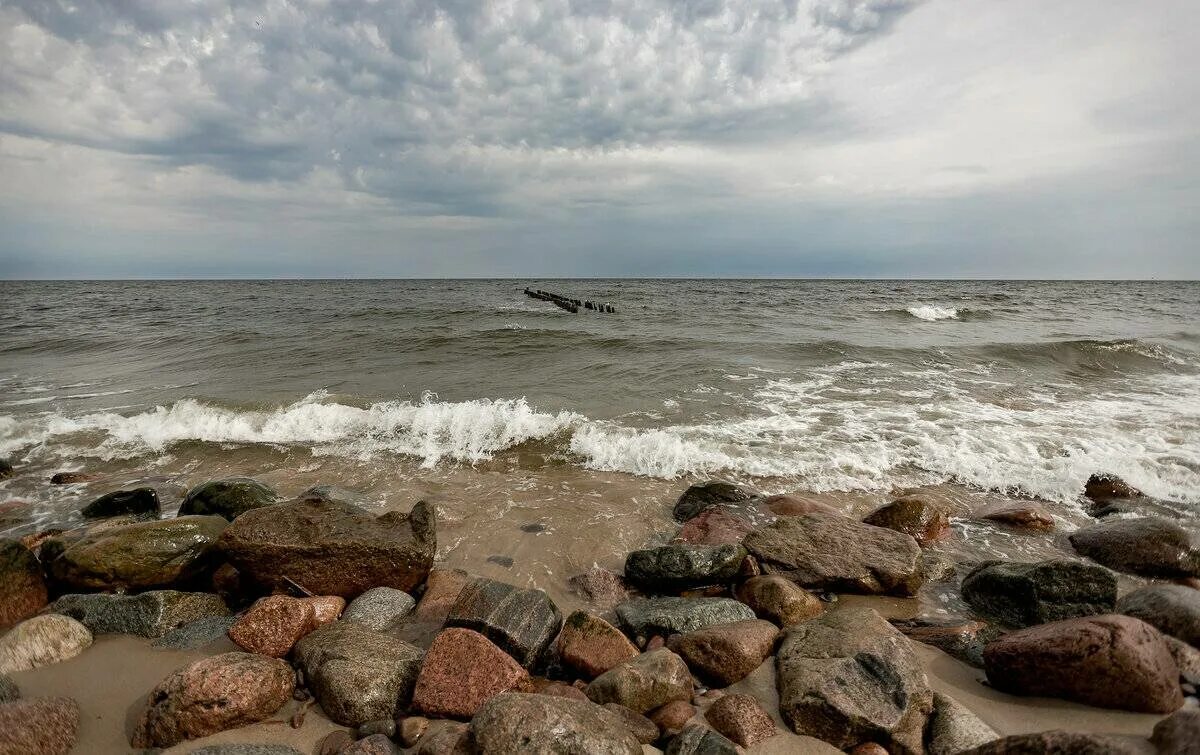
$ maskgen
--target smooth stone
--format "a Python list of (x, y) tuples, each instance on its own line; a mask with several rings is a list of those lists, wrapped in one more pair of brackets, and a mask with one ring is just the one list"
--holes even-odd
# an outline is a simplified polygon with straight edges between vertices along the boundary
[(237, 621), (237, 617), (231, 616), (209, 616), (189, 622), (168, 632), (151, 644), (152, 647), (173, 650), (192, 650), (202, 648), (227, 636), (228, 629)]
[(690, 486), (679, 498), (673, 509), (673, 516), (677, 521), (684, 522), (699, 515), (709, 508), (723, 504), (750, 501), (758, 496), (757, 492), (743, 486), (723, 481), (712, 481)]
[(250, 478), (227, 478), (205, 482), (190, 489), (184, 499), (179, 510), (179, 515), (217, 515), (231, 521), (247, 511), (277, 503), (280, 498), (277, 492), (271, 487)]
[(1036, 503), (1015, 501), (1007, 501), (991, 504), (982, 508), (976, 513), (976, 517), (982, 520), (993, 521), (1019, 529), (1037, 531), (1048, 531), (1055, 528), (1055, 520), (1044, 507)]
[(295, 685), (295, 675), (290, 666), (283, 661), (256, 654), (233, 652), (200, 659), (172, 673), (150, 692), (146, 706), (138, 720), (130, 743), (136, 748), (169, 747), (185, 740), (197, 738), (264, 720), (284, 706), (292, 697)]
[(1096, 706), (1152, 713), (1169, 713), (1179, 708), (1183, 701), (1179, 683), (1179, 670), (1162, 635), (1154, 628), (1138, 619), (1119, 615), (1103, 615), (1052, 622), (1006, 634), (988, 644), (983, 652), (988, 682), (998, 690), (1012, 694), (1061, 698)]
[(436, 510), (424, 502), (418, 502), (409, 514), (389, 512), (377, 517), (349, 504), (325, 500), (301, 499), (248, 510), (231, 523), (219, 540), (219, 548), (244, 579), (268, 591), (287, 591), (289, 579), (315, 595), (337, 595), (349, 600), (374, 587), (389, 586), (409, 593), (426, 580), (436, 548)]
[(933, 696), (920, 663), (906, 638), (871, 609), (838, 609), (787, 630), (776, 657), (781, 716), (795, 733), (814, 736), (844, 750), (868, 741), (883, 743), (891, 751), (918, 753), (923, 750), (923, 729), (933, 706)]
[(783, 518), (751, 532), (743, 542), (748, 551), (758, 559), (765, 573), (782, 575), (807, 588), (872, 594), (913, 595), (921, 585), (921, 549), (911, 536), (888, 529), (861, 523), (843, 516), (809, 514)]
[(741, 584), (736, 591), (737, 599), (748, 605), (759, 618), (766, 619), (784, 627), (804, 622), (824, 612), (824, 604), (816, 597), (787, 578), (775, 575), (761, 575), (752, 577)]
[(603, 611), (611, 609), (628, 599), (628, 591), (624, 578), (606, 569), (595, 567), (589, 571), (572, 577), (568, 581), (568, 585), (572, 592), (587, 601), (592, 607)]
[(721, 734), (742, 747), (751, 747), (777, 734), (778, 729), (774, 721), (755, 697), (743, 694), (724, 695), (715, 702), (705, 711), (705, 719)]
[(1077, 552), (1113, 569), (1143, 576), (1168, 578), (1200, 576), (1200, 551), (1189, 532), (1179, 524), (1157, 517), (1143, 517), (1132, 519), (1114, 519), (1083, 527), (1069, 535), (1069, 540)]
[(643, 755), (642, 746), (615, 715), (603, 707), (590, 703), (558, 697), (508, 692), (498, 695), (487, 702), (470, 722), (470, 734), (476, 755), (509, 755), (520, 752), (524, 755), (561, 755), (565, 753), (587, 753), (591, 755)]
[(11, 626), (36, 614), (48, 603), (48, 593), (40, 563), (34, 553), (19, 541), (14, 539), (0, 539), (0, 629)]
[(402, 751), (388, 736), (381, 734), (374, 734), (358, 740), (343, 749), (339, 755), (399, 755)]
[(715, 625), (680, 635), (667, 643), (670, 649), (677, 653), (698, 676), (718, 687), (725, 687), (740, 681), (756, 669), (773, 653), (779, 634), (779, 629), (771, 622), (758, 619)]
[(687, 727), (669, 741), (664, 755), (737, 755), (737, 748), (734, 743), (716, 731), (698, 725)]
[(353, 743), (355, 739), (352, 733), (344, 730), (335, 730), (326, 735), (322, 740), (317, 751), (318, 755), (340, 755), (343, 749)]
[(887, 504), (874, 511), (863, 520), (866, 524), (891, 529), (912, 536), (920, 546), (927, 547), (943, 537), (949, 530), (949, 513), (945, 508), (919, 497), (911, 496), (898, 499)]
[(73, 699), (62, 697), (41, 697), (0, 704), (0, 753), (15, 755), (67, 755), (75, 748), (80, 720), (79, 706)]
[(491, 697), (517, 688), (529, 679), (527, 671), (515, 660), (481, 634), (468, 629), (449, 628), (442, 631), (434, 640), (426, 654), (413, 691), (412, 705), (416, 710), (433, 717), (471, 719)]
[(302, 671), (309, 687), (330, 719), (342, 725), (355, 726), (368, 721), (394, 716), (398, 707), (408, 704), (421, 665), (422, 651), (413, 645), (354, 623), (339, 621), (314, 630), (299, 641), (292, 652), (295, 665)]
[(20, 693), (18, 688), (14, 681), (6, 674), (0, 674), (0, 703), (4, 703), (11, 702), (20, 698)]
[(1175, 637), (1200, 649), (1200, 590), (1178, 585), (1149, 585), (1137, 589), (1119, 599), (1116, 606), (1116, 612), (1143, 620), (1164, 633)]
[(315, 612), (312, 605), (304, 600), (284, 595), (272, 595), (259, 600), (245, 612), (229, 630), (229, 638), (237, 645), (248, 652), (279, 658), (288, 654), (297, 641), (316, 628)]
[(659, 738), (659, 727), (647, 717), (624, 706), (614, 703), (607, 703), (602, 706), (619, 718), (625, 726), (641, 744), (651, 744)]
[(747, 518), (720, 508), (709, 508), (697, 516), (686, 521), (671, 542), (698, 545), (730, 545), (739, 544), (744, 536), (755, 526)]
[(660, 648), (643, 654), (604, 673), (591, 682), (586, 689), (587, 697), (598, 704), (616, 703), (643, 714), (675, 700), (691, 701), (693, 687), (692, 678), (686, 663), (675, 653), (665, 648)]
[(592, 679), (618, 665), (639, 655), (639, 651), (622, 632), (603, 619), (583, 611), (576, 611), (567, 617), (557, 641), (557, 649), (560, 661), (583, 677)]
[(734, 580), (747, 553), (740, 545), (723, 545), (717, 546), (701, 545), (673, 544), (646, 549), (636, 550), (628, 554), (625, 563), (625, 576), (627, 581), (642, 588), (663, 592), (677, 592), (685, 589)]
[(1116, 604), (1117, 590), (1116, 576), (1109, 570), (1092, 564), (1062, 560), (1050, 560), (1034, 563), (1003, 561), (986, 561), (977, 566), (964, 577), (961, 584), (961, 596), (978, 613), (1013, 627), (1023, 627), (1065, 619), (1113, 612)]
[(527, 668), (534, 666), (557, 635), (562, 624), (562, 617), (553, 601), (540, 589), (526, 589), (484, 578), (477, 578), (464, 587), (450, 610), (445, 622), (445, 627), (462, 627), (479, 632)]
[(416, 602), (409, 593), (390, 587), (377, 587), (368, 590), (352, 600), (343, 614), (343, 620), (354, 621), (377, 631), (383, 631), (400, 621), (415, 608)]
[[(190, 516), (164, 520), (157, 520), (92, 530), (65, 546), (47, 565), (47, 570), (57, 583), (70, 589), (93, 590), (143, 590), (168, 587), (193, 579), (216, 565), (216, 542), (229, 523), (220, 517)], [(43, 545), (43, 552), (48, 547), (52, 539)]]
[(1161, 755), (1197, 755), (1200, 751), (1200, 708), (1186, 708), (1178, 711), (1160, 721), (1155, 725), (1150, 740)]
[(29, 670), (65, 661), (78, 655), (92, 645), (93, 639), (92, 633), (82, 624), (69, 617), (53, 613), (33, 617), (18, 624), (0, 638), (0, 674)]
[(429, 719), (421, 716), (408, 716), (399, 721), (398, 729), (401, 743), (406, 747), (413, 747), (426, 731), (430, 724)]
[(346, 600), (339, 596), (329, 595), (325, 596), (316, 596), (301, 598), (313, 608), (316, 626), (322, 626), (338, 620), (342, 615), (347, 605)]
[(934, 707), (928, 723), (926, 736), (927, 742), (926, 749), (927, 755), (955, 755), (965, 750), (980, 746), (999, 738), (998, 734), (971, 711), (947, 695), (934, 692)]
[(755, 618), (753, 611), (743, 603), (727, 598), (695, 598), (662, 597), (630, 600), (617, 606), (616, 611), (620, 623), (630, 635), (636, 638), (648, 638), (654, 635), (667, 635), (697, 630), (708, 626)]
[(219, 596), (209, 593), (160, 590), (133, 595), (89, 594), (65, 594), (53, 603), (51, 610), (77, 619), (96, 634), (116, 633), (156, 638), (193, 621), (203, 618), (229, 616), (230, 610)]
[(148, 486), (132, 489), (112, 492), (98, 498), (83, 508), (80, 513), (86, 519), (102, 518), (132, 514), (143, 515), (152, 515), (156, 518), (161, 512), (161, 504), (156, 490)]
[(1058, 730), (1006, 736), (965, 751), (958, 755), (1155, 755), (1155, 749), (1144, 739), (1135, 736), (1097, 734)]

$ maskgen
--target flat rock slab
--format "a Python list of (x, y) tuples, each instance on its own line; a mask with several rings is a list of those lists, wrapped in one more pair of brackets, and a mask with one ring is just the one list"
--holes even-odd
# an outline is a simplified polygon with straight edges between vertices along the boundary
[(530, 678), (527, 671), (511, 657), (481, 634), (468, 629), (450, 628), (440, 633), (434, 640), (426, 655), (413, 692), (413, 707), (429, 716), (469, 719), (476, 714), (486, 701), (503, 692), (515, 689)]
[(725, 598), (698, 598), (662, 597), (631, 600), (618, 606), (616, 610), (621, 625), (634, 637), (647, 638), (654, 635), (666, 636), (672, 634), (693, 631), (709, 626), (756, 618), (749, 607), (738, 601)]
[(628, 582), (651, 591), (662, 592), (676, 592), (690, 588), (731, 581), (737, 577), (740, 567), (746, 556), (746, 551), (741, 545), (707, 545), (671, 544), (653, 548), (636, 550), (628, 554), (625, 563), (625, 577)]
[(65, 661), (78, 655), (93, 644), (93, 634), (82, 624), (72, 618), (58, 614), (51, 613), (33, 617), (22, 622), (0, 637), (0, 674), (29, 670)]
[(1188, 530), (1174, 522), (1157, 517), (1143, 517), (1131, 519), (1114, 519), (1081, 528), (1068, 537), (1077, 552), (1113, 569), (1150, 577), (1172, 578), (1200, 576), (1200, 551)]
[(758, 559), (765, 573), (783, 575), (802, 586), (815, 589), (873, 594), (913, 595), (922, 584), (921, 549), (911, 536), (890, 529), (873, 526), (835, 515), (806, 514), (782, 519), (750, 532), (743, 542), (748, 551)]
[(470, 722), (470, 734), (474, 749), (479, 755), (508, 755), (519, 752), (523, 755), (560, 755), (564, 753), (587, 753), (591, 755), (642, 755), (642, 746), (616, 715), (603, 707), (588, 702), (536, 694), (504, 693), (489, 700)]
[(622, 705), (638, 713), (645, 713), (674, 701), (691, 701), (693, 686), (691, 674), (685, 662), (673, 652), (663, 647), (648, 652), (611, 669), (598, 677), (589, 684), (586, 690), (587, 697), (598, 704), (613, 703)]
[(16, 755), (68, 755), (75, 746), (80, 719), (79, 705), (71, 698), (55, 697), (44, 697), (0, 704), (0, 752)]
[(1117, 588), (1116, 576), (1109, 570), (1092, 564), (1062, 560), (1049, 560), (1035, 563), (987, 561), (977, 566), (964, 577), (961, 584), (962, 596), (975, 611), (1009, 626), (1019, 628), (1059, 620), (1113, 612), (1116, 604)]
[(51, 610), (77, 619), (96, 634), (127, 634), (156, 639), (183, 625), (202, 618), (227, 616), (231, 613), (224, 601), (217, 594), (160, 590), (133, 595), (91, 594), (70, 594), (61, 596), (53, 605)]
[(478, 578), (464, 586), (447, 616), (445, 626), (471, 629), (485, 636), (527, 668), (534, 666), (557, 635), (562, 624), (562, 617), (553, 601), (541, 590), (520, 588), (490, 579)]
[(1200, 649), (1200, 590), (1181, 585), (1150, 585), (1138, 589), (1122, 597), (1117, 603), (1117, 612), (1143, 620), (1161, 631)]

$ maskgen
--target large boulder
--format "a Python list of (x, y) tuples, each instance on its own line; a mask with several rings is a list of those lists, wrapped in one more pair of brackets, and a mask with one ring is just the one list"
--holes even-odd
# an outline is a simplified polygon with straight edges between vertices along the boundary
[(743, 679), (761, 665), (773, 653), (779, 634), (778, 628), (769, 621), (754, 619), (732, 623), (716, 625), (683, 634), (671, 639), (668, 646), (683, 658), (687, 664), (698, 676), (718, 687), (726, 687)]
[(1036, 563), (984, 561), (965, 576), (961, 585), (961, 592), (965, 601), (979, 613), (1013, 627), (1023, 627), (1070, 618), (1113, 612), (1116, 603), (1117, 583), (1115, 575), (1107, 569), (1090, 564), (1063, 560), (1050, 560)]
[(75, 747), (80, 719), (79, 705), (71, 698), (55, 697), (43, 697), (0, 704), (0, 753), (16, 755), (68, 755)]
[(390, 512), (376, 518), (349, 504), (320, 499), (300, 499), (250, 510), (237, 517), (220, 538), (219, 547), (244, 580), (249, 580), (268, 592), (285, 587), (290, 579), (316, 595), (337, 595), (350, 600), (372, 587), (387, 586), (411, 593), (428, 575), (436, 548), (436, 511), (425, 502), (418, 502), (409, 514)]
[(893, 753), (919, 753), (923, 751), (923, 730), (934, 701), (921, 665), (906, 638), (871, 609), (840, 609), (787, 629), (776, 657), (781, 715), (794, 732), (817, 737), (845, 751), (865, 742), (881, 742)]
[(503, 692), (515, 689), (530, 678), (527, 671), (511, 657), (481, 634), (468, 629), (451, 628), (443, 631), (435, 638), (426, 655), (413, 690), (412, 703), (414, 708), (430, 716), (469, 719), (476, 714), (486, 701)]
[(893, 501), (874, 511), (863, 520), (867, 524), (890, 529), (910, 535), (924, 548), (943, 537), (949, 530), (949, 513), (944, 507), (920, 497), (905, 497)]
[(13, 625), (35, 614), (47, 604), (48, 595), (40, 563), (35, 555), (19, 541), (14, 539), (0, 539), (0, 629)]
[(280, 498), (277, 492), (269, 486), (249, 478), (228, 478), (205, 482), (190, 489), (179, 509), (179, 515), (216, 515), (231, 521), (245, 512), (277, 503)]
[[(142, 522), (90, 531), (68, 544), (49, 561), (48, 571), (57, 583), (71, 589), (86, 590), (144, 590), (171, 586), (194, 579), (215, 566), (215, 545), (228, 523), (220, 517), (188, 516), (167, 520)], [(44, 552), (51, 541), (43, 545)]]
[(53, 611), (77, 619), (95, 634), (127, 634), (150, 638), (157, 638), (183, 625), (203, 618), (228, 616), (230, 612), (224, 601), (218, 596), (210, 593), (157, 590), (134, 595), (90, 594), (66, 594), (57, 599), (52, 606)]
[(618, 665), (637, 656), (639, 651), (622, 632), (601, 618), (583, 611), (576, 611), (567, 617), (557, 641), (557, 652), (562, 663), (587, 679), (592, 679)]
[(692, 698), (693, 686), (691, 674), (685, 662), (673, 652), (664, 647), (648, 652), (611, 669), (598, 677), (589, 684), (586, 690), (587, 697), (598, 704), (617, 703), (639, 713), (645, 713), (673, 701), (688, 701)]
[(1177, 638), (1200, 649), (1200, 590), (1181, 585), (1148, 585), (1135, 590), (1121, 598), (1117, 603), (1116, 609), (1118, 613), (1135, 617), (1150, 624), (1162, 632)]
[(296, 644), (293, 654), (294, 661), (328, 717), (338, 723), (348, 726), (356, 726), (365, 722), (394, 717), (397, 707), (408, 704), (421, 664), (422, 650), (393, 637), (369, 629), (353, 622), (335, 622), (311, 632)]
[(921, 585), (921, 549), (911, 536), (889, 529), (861, 523), (837, 515), (808, 514), (782, 518), (773, 523), (756, 529), (746, 536), (743, 544), (760, 562), (765, 573), (783, 575), (806, 588), (874, 594), (913, 595)]
[(172, 673), (151, 691), (145, 708), (136, 724), (131, 743), (135, 748), (169, 747), (183, 741), (258, 722), (272, 715), (291, 699), (295, 685), (295, 674), (285, 661), (255, 654), (231, 652), (198, 660)]
[(534, 666), (558, 633), (562, 623), (562, 617), (553, 601), (541, 590), (520, 588), (490, 579), (478, 578), (466, 585), (459, 594), (445, 621), (445, 626), (471, 629), (485, 636), (527, 668)]
[(228, 637), (237, 645), (248, 652), (274, 657), (282, 657), (288, 654), (297, 641), (316, 628), (316, 617), (313, 605), (306, 600), (284, 595), (272, 595), (259, 600), (229, 628)]
[(990, 684), (997, 689), (1012, 694), (1062, 698), (1100, 707), (1155, 713), (1169, 713), (1179, 708), (1183, 701), (1179, 683), (1179, 670), (1162, 635), (1150, 625), (1129, 616), (1102, 615), (1052, 622), (1006, 634), (988, 644), (984, 651), (985, 670)]
[(1200, 551), (1188, 530), (1176, 523), (1157, 517), (1142, 517), (1130, 519), (1112, 519), (1081, 528), (1068, 537), (1076, 551), (1104, 565), (1117, 570), (1150, 577), (1172, 578), (1200, 576)]
[(156, 490), (149, 487), (141, 487), (136, 489), (115, 491), (101, 496), (83, 508), (80, 513), (86, 519), (103, 518), (126, 515), (140, 515), (157, 517), (161, 511), (161, 505)]
[(45, 614), (25, 620), (0, 637), (0, 674), (29, 670), (64, 661), (76, 656), (92, 645), (93, 639), (92, 633), (76, 620), (57, 614)]
[(682, 522), (692, 519), (712, 507), (724, 504), (736, 504), (754, 499), (759, 496), (754, 490), (733, 483), (721, 481), (711, 481), (690, 486), (679, 498), (673, 509), (673, 515), (676, 520)]
[(759, 618), (766, 619), (784, 627), (807, 621), (823, 612), (825, 606), (818, 598), (786, 578), (776, 575), (762, 575), (749, 578), (737, 588), (736, 595), (738, 599), (749, 606)]
[(524, 755), (561, 755), (565, 753), (587, 753), (591, 755), (642, 755), (642, 747), (618, 717), (605, 708), (588, 702), (535, 694), (507, 693), (492, 697), (472, 719), (469, 729), (474, 751), (480, 755), (507, 755), (520, 752)]
[(743, 603), (725, 598), (698, 598), (662, 597), (630, 600), (617, 606), (616, 611), (620, 623), (631, 636), (645, 640), (654, 635), (667, 635), (692, 631), (713, 625), (756, 618), (753, 611)]
[(740, 568), (747, 555), (745, 549), (739, 545), (706, 545), (672, 544), (648, 549), (636, 550), (628, 554), (625, 563), (625, 576), (627, 581), (646, 590), (661, 592), (676, 592), (690, 588), (731, 581), (737, 576)]

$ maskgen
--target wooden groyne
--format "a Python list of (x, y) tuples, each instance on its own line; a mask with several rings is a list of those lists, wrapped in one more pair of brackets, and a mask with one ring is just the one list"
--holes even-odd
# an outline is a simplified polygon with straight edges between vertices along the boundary
[(523, 292), (528, 296), (539, 300), (551, 302), (570, 313), (579, 313), (581, 308), (602, 313), (616, 313), (614, 305), (566, 297), (552, 292), (548, 292), (540, 289), (531, 289), (527, 287)]

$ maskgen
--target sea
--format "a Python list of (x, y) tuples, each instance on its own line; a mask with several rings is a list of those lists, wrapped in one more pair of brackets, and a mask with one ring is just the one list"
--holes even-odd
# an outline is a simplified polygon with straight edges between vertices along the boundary
[[(742, 482), (765, 492), (807, 494), (860, 514), (901, 493), (921, 490), (946, 500), (958, 512), (950, 555), (1029, 557), (1063, 551), (1062, 534), (1086, 521), (1082, 484), (1095, 471), (1116, 474), (1187, 518), (1200, 511), (1200, 282), (821, 280), (503, 280), (361, 280), (0, 282), (0, 456), (10, 459), (16, 475), (0, 484), (0, 535), (77, 523), (79, 507), (108, 490), (152, 484), (169, 511), (192, 484), (223, 476), (254, 476), (292, 496), (317, 483), (334, 486), (372, 510), (406, 509), (422, 497), (439, 505), (439, 559), (478, 572), (559, 591), (570, 573), (596, 565), (619, 568), (624, 552), (671, 536), (670, 505), (691, 482), (717, 478)], [(971, 511), (998, 499), (1036, 500), (1061, 521), (1057, 535), (1018, 536), (975, 521)], [(613, 306), (615, 312), (571, 311), (524, 294), (526, 287)], [(48, 477), (63, 470), (87, 473), (84, 484), (49, 485)]]

